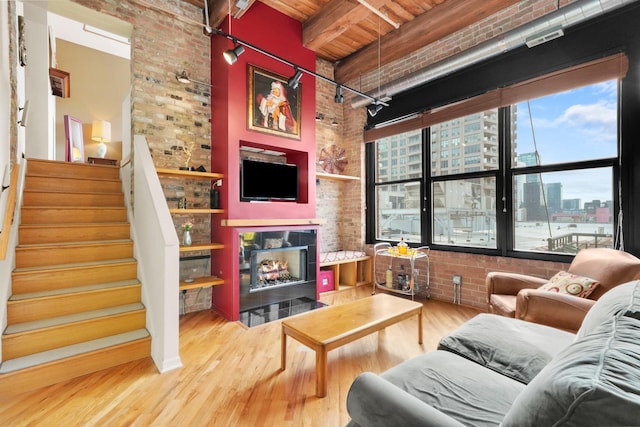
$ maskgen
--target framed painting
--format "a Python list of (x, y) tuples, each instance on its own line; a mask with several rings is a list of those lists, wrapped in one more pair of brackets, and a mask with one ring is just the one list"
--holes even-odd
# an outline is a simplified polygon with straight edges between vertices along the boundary
[(295, 139), (300, 139), (301, 131), (300, 127), (301, 101), (301, 83), (294, 89), (287, 84), (287, 78), (265, 70), (249, 65), (248, 74), (248, 125), (249, 129)]
[(70, 98), (70, 74), (61, 70), (53, 68), (49, 68), (50, 83), (53, 95), (64, 98)]
[(64, 115), (65, 139), (65, 160), (69, 162), (75, 162), (84, 163), (84, 150), (83, 133), (82, 122), (78, 119), (68, 115)]

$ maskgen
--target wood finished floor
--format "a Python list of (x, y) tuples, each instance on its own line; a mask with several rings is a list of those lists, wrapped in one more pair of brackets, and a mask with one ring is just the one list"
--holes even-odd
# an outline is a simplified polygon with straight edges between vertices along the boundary
[[(286, 371), (280, 371), (280, 321), (248, 329), (239, 322), (228, 322), (211, 311), (203, 311), (182, 316), (180, 323), (180, 352), (183, 368), (160, 375), (150, 359), (131, 363), (11, 398), (0, 402), (0, 426), (269, 426), (344, 426), (349, 420), (345, 405), (347, 392), (354, 378), (363, 371), (381, 372), (409, 358), (434, 349), (439, 338), (479, 312), (475, 309), (436, 301), (424, 301), (424, 344), (417, 344), (417, 320), (412, 318), (332, 351), (328, 355), (328, 395), (324, 398), (315, 397), (315, 353), (292, 339), (288, 339)], [(322, 301), (332, 305), (371, 295), (369, 286), (323, 295)]]

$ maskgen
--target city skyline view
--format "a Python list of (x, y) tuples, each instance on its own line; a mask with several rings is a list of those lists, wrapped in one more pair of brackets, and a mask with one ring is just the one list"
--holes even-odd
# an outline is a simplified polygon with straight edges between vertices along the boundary
[[(540, 98), (517, 104), (517, 154), (530, 153), (534, 152), (537, 144), (540, 162), (544, 165), (616, 157), (617, 153), (617, 80), (605, 82), (579, 88)], [(563, 182), (563, 199), (581, 199), (581, 205), (594, 200), (611, 201), (611, 171), (605, 168), (589, 171), (587, 176), (577, 172), (565, 173), (560, 172), (547, 174), (543, 183)], [(532, 121), (529, 116), (529, 107), (531, 112)], [(533, 133), (530, 127), (533, 121)]]

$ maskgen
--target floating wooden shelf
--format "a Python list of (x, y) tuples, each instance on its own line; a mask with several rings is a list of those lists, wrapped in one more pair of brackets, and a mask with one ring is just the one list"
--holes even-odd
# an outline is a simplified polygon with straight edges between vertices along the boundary
[(340, 181), (359, 181), (360, 177), (344, 175), (334, 174), (320, 173), (316, 173), (316, 178), (321, 179), (333, 180)]
[(229, 219), (221, 220), (221, 226), (239, 227), (254, 226), (269, 226), (292, 225), (317, 225), (326, 223), (326, 219), (317, 218), (301, 219), (297, 219)]
[(215, 276), (206, 276), (204, 277), (197, 278), (192, 281), (188, 283), (184, 281), (179, 281), (179, 290), (185, 290), (199, 288), (211, 286), (218, 286), (224, 284), (224, 280)]
[(188, 209), (174, 208), (170, 208), (169, 211), (172, 214), (207, 214), (207, 213), (211, 214), (215, 214), (224, 213), (224, 209), (216, 209), (200, 208)]
[(224, 244), (220, 243), (215, 243), (211, 242), (213, 243), (193, 244), (189, 246), (185, 246), (181, 245), (179, 249), (180, 252), (201, 251), (202, 250), (224, 249)]
[(157, 168), (156, 170), (158, 175), (169, 177), (185, 178), (194, 179), (220, 179), (224, 177), (224, 174), (220, 173), (206, 172), (191, 171), (175, 169)]

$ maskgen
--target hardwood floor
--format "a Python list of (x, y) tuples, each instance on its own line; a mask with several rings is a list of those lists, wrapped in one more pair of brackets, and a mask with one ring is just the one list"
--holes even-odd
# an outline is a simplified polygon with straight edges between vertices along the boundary
[[(212, 426), (344, 426), (349, 420), (345, 404), (349, 387), (356, 376), (363, 371), (381, 372), (413, 356), (435, 349), (439, 338), (479, 312), (475, 309), (436, 301), (425, 301), (423, 313), (424, 343), (419, 345), (416, 339), (417, 320), (412, 318), (332, 351), (328, 355), (328, 392), (325, 398), (315, 398), (315, 353), (292, 339), (288, 339), (286, 371), (280, 371), (280, 322), (274, 322), (248, 329), (239, 322), (227, 322), (211, 311), (193, 313), (180, 317), (180, 352), (183, 368), (159, 375), (151, 359), (134, 362), (11, 398), (0, 402), (0, 426)], [(370, 295), (370, 287), (365, 287), (323, 295), (322, 301), (331, 304), (339, 304)]]

